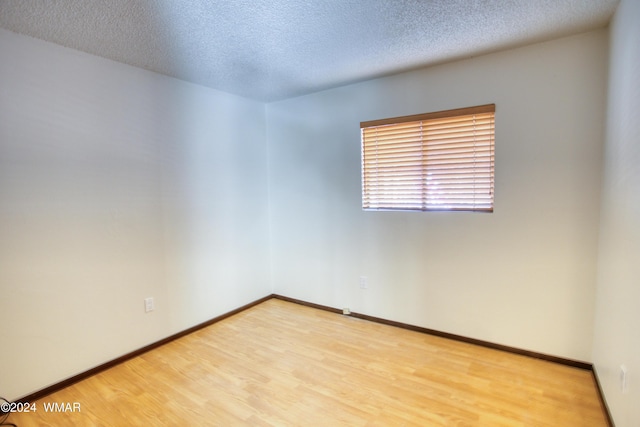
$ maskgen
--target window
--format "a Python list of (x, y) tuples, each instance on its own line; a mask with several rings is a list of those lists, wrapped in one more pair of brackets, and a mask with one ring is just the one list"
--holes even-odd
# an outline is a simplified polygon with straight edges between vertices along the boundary
[(495, 104), (372, 121), (361, 122), (362, 155), (362, 196), (363, 210), (444, 211), (470, 211), (493, 212), (494, 189), (494, 122)]

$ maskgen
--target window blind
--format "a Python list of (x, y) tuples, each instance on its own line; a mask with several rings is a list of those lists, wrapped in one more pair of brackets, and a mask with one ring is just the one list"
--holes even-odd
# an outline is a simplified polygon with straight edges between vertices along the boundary
[(366, 122), (361, 122), (362, 156), (362, 204), (364, 210), (411, 210), (424, 211), (439, 210), (492, 212), (494, 197), (494, 126), (495, 104)]

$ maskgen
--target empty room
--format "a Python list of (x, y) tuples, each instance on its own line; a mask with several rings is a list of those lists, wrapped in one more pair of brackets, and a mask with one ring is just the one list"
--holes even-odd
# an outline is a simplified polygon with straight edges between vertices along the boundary
[(640, 0), (462, 0), (340, 1), (0, 0), (0, 425), (31, 426), (211, 425), (216, 426), (640, 426), (640, 119)]

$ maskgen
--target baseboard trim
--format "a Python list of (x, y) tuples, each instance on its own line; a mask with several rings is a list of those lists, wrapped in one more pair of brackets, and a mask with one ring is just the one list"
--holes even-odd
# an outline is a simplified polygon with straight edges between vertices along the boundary
[(605, 397), (604, 392), (599, 379), (595, 366), (592, 366), (592, 372), (593, 378), (597, 388), (603, 412), (605, 412), (608, 424), (609, 427), (615, 427), (611, 413)]
[[(593, 366), (591, 363), (530, 351), (477, 339), (417, 326), (354, 312), (350, 312), (349, 316), (378, 323), (401, 328), (427, 334), (494, 349), (556, 363), (586, 370), (592, 370)], [(280, 295), (274, 294), (274, 298), (336, 313), (342, 314), (342, 310), (335, 308), (321, 305)]]
[(338, 314), (343, 314), (342, 310), (328, 306), (323, 305), (314, 303), (285, 296), (277, 294), (273, 294), (273, 298), (292, 303), (322, 310)]
[(143, 347), (100, 365), (57, 383), (18, 399), (16, 402), (33, 402), (106, 370), (166, 344), (232, 316), (260, 304), (273, 298), (275, 295), (269, 295), (259, 299), (189, 328)]

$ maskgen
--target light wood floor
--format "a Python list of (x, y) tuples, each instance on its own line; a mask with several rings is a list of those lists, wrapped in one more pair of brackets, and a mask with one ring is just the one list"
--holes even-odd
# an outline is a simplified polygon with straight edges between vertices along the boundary
[[(37, 413), (13, 414), (7, 420), (20, 426), (243, 426), (490, 426), (607, 426), (591, 373), (587, 371), (339, 315), (274, 299), (264, 303), (115, 367), (36, 402)], [(46, 413), (44, 403), (80, 403), (81, 413)]]

